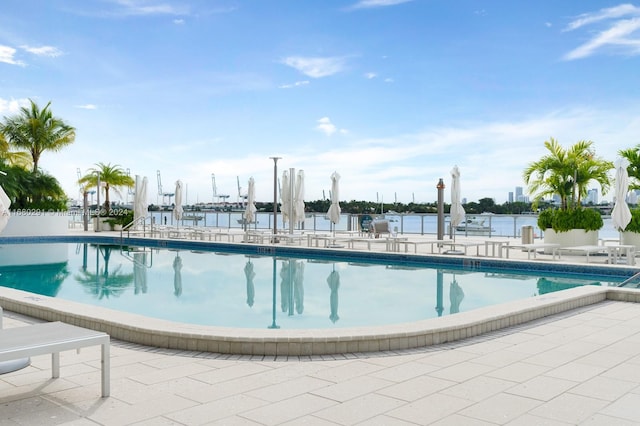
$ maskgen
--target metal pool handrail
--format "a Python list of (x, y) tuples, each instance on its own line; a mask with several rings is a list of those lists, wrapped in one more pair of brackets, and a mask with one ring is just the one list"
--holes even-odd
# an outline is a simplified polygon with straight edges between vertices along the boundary
[(620, 284), (619, 283), (618, 287), (623, 287), (637, 278), (640, 278), (640, 272), (637, 272), (632, 276), (624, 281)]

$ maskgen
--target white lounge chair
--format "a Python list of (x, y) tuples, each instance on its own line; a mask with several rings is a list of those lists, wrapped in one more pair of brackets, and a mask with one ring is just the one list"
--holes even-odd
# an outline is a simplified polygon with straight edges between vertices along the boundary
[(102, 397), (108, 397), (110, 393), (110, 336), (105, 333), (83, 328), (60, 322), (49, 322), (0, 330), (0, 362), (11, 361), (28, 357), (46, 354), (52, 354), (52, 377), (57, 379), (60, 375), (60, 362), (59, 353), (63, 351), (83, 348), (88, 346), (101, 345), (101, 369)]
[(385, 220), (375, 220), (377, 221), (372, 221), (370, 224), (370, 234), (374, 236), (375, 238), (379, 238), (381, 234), (389, 234), (390, 236), (389, 221)]

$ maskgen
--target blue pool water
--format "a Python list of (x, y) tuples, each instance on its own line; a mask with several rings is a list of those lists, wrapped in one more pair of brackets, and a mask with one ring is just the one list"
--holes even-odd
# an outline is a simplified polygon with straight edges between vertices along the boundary
[(401, 265), (293, 258), (159, 248), (110, 246), (84, 243), (0, 244), (0, 285), (102, 307), (179, 322), (230, 327), (263, 328), (275, 325), (284, 329), (327, 328), (384, 325), (415, 321), (452, 314), (581, 285), (613, 285), (623, 279), (611, 278), (612, 282), (587, 277), (545, 276), (507, 271), (473, 270), (451, 267), (429, 268)]

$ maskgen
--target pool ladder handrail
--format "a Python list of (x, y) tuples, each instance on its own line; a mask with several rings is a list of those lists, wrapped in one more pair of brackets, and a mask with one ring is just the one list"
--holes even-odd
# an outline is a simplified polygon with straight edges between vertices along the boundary
[[(627, 279), (617, 286), (619, 287), (623, 287), (634, 280), (638, 278), (640, 278), (640, 272), (637, 272), (632, 276)], [(640, 282), (636, 287), (640, 286)]]
[(127, 234), (127, 238), (131, 237), (130, 236), (130, 232), (133, 227), (139, 224), (143, 224), (143, 236), (147, 235), (146, 234), (146, 222), (147, 216), (142, 216), (126, 225), (121, 229), (120, 234), (121, 242), (124, 237), (124, 233), (126, 232)]

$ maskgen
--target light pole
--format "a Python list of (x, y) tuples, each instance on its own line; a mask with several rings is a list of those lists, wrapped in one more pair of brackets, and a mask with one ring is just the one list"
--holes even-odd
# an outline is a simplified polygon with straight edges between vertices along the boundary
[(100, 172), (96, 170), (97, 178), (96, 182), (97, 204), (97, 214), (96, 227), (95, 232), (100, 232), (101, 230), (101, 222), (100, 215), (101, 217), (100, 195)]
[(273, 182), (274, 188), (273, 209), (274, 217), (273, 230), (273, 234), (272, 243), (278, 243), (277, 234), (277, 161), (282, 157), (277, 157), (270, 157), (274, 162), (274, 184)]

